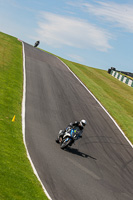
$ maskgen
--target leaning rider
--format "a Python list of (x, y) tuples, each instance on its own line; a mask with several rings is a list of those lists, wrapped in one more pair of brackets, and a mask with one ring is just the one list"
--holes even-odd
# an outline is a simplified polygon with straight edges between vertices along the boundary
[(82, 138), (82, 135), (84, 127), (86, 124), (86, 120), (82, 119), (81, 121), (75, 121), (74, 123), (70, 123), (67, 127), (66, 129), (62, 130), (60, 130), (58, 137), (56, 140), (57, 143), (59, 143), (59, 139), (60, 135), (62, 138), (63, 136), (68, 129), (75, 128), (79, 129), (78, 133), (78, 137), (81, 138)]

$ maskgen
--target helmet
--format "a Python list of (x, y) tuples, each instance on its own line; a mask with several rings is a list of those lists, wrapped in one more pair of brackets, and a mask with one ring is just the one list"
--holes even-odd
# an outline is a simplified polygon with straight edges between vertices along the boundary
[(85, 126), (86, 124), (86, 120), (82, 119), (80, 122), (81, 127), (82, 126)]

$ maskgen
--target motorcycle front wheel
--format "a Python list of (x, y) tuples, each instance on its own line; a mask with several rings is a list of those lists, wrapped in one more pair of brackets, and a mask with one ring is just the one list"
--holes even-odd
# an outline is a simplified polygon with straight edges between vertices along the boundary
[(60, 148), (63, 149), (67, 148), (68, 145), (72, 142), (70, 138), (67, 138), (63, 139), (63, 140), (60, 145)]

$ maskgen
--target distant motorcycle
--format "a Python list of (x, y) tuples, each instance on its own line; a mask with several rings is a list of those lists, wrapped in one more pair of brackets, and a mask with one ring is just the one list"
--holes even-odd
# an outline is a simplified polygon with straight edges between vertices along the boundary
[(40, 43), (40, 41), (36, 41), (34, 45), (34, 47), (37, 47)]
[(65, 132), (64, 134), (62, 130), (59, 131), (59, 139), (58, 139), (60, 146), (61, 150), (62, 149), (68, 148), (67, 147), (72, 145), (75, 141), (76, 140), (77, 140), (83, 136), (80, 136), (79, 134), (80, 130), (77, 128), (79, 127), (73, 128), (68, 127)]

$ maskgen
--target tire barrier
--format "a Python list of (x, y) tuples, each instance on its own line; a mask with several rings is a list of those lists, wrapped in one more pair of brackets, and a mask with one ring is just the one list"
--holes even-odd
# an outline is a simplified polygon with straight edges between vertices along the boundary
[(116, 71), (112, 69), (108, 69), (108, 73), (110, 74), (117, 79), (122, 82), (126, 84), (131, 87), (133, 87), (133, 80), (127, 77)]

